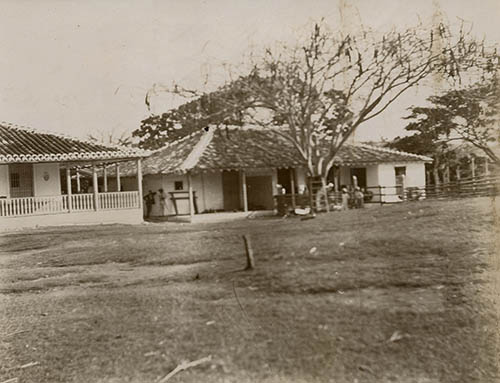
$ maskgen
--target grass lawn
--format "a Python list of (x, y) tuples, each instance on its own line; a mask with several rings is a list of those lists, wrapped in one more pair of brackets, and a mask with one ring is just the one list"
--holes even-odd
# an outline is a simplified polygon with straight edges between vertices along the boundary
[[(498, 380), (499, 334), (498, 307), (500, 265), (494, 237), (499, 225), (490, 199), (472, 199), (456, 201), (427, 201), (320, 215), (314, 220), (256, 218), (227, 223), (201, 224), (152, 224), (136, 226), (93, 226), (49, 228), (0, 235), (0, 382), (17, 377), (19, 383), (90, 382), (108, 383), (115, 382), (154, 383), (182, 362), (212, 356), (212, 361), (176, 374), (169, 382), (493, 382)], [(252, 236), (257, 269), (246, 271), (242, 234)]]

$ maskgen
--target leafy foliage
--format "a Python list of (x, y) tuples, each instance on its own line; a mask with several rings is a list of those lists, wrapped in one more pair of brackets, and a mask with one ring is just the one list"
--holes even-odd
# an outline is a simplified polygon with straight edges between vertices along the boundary
[(252, 63), (250, 71), (215, 92), (200, 95), (198, 99), (160, 116), (153, 116), (143, 122), (142, 127), (133, 134), (142, 138), (141, 145), (150, 148), (161, 146), (164, 142), (209, 124), (241, 124), (249, 122), (263, 127), (280, 126), (274, 132), (294, 144), (312, 176), (318, 176), (325, 182), (337, 152), (359, 126), (384, 112), (397, 98), (432, 74), (452, 83), (459, 82), (469, 70), (475, 70), (483, 73), (494, 73), (498, 66), (497, 54), (485, 48), (483, 43), (475, 40), (462, 27), (454, 33), (445, 24), (431, 30), (415, 27), (402, 32), (392, 31), (381, 36), (370, 32), (364, 32), (358, 36), (332, 32), (324, 25), (316, 24), (309, 36), (293, 45), (267, 49), (264, 55)]
[(497, 80), (493, 79), (489, 81), (482, 82), (461, 90), (453, 90), (438, 96), (433, 96), (428, 99), (432, 105), (428, 107), (411, 107), (411, 114), (406, 118), (413, 120), (405, 129), (418, 132), (414, 138), (399, 139), (399, 145), (409, 142), (418, 142), (430, 151), (435, 152), (436, 146), (445, 145), (450, 141), (457, 140), (468, 143), (481, 150), (493, 161), (499, 165), (500, 159), (490, 145), (500, 143), (500, 130), (498, 124), (498, 107), (499, 93)]

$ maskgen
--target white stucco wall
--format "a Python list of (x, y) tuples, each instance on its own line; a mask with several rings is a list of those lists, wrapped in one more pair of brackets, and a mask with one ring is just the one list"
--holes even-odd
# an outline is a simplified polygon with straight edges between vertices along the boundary
[(8, 197), (9, 195), (9, 178), (8, 165), (0, 165), (0, 197)]
[[(222, 173), (218, 171), (196, 174), (192, 175), (192, 186), (197, 198), (196, 200), (198, 209), (200, 213), (206, 210), (219, 210), (223, 208)], [(162, 215), (159, 199), (158, 191), (161, 187), (167, 195), (167, 215), (175, 214), (175, 210), (172, 202), (170, 192), (175, 192), (175, 182), (182, 181), (184, 191), (188, 191), (188, 181), (186, 175), (146, 175), (143, 179), (143, 191), (145, 195), (150, 190), (157, 193), (155, 197), (155, 204), (153, 205), (151, 215), (156, 216)], [(178, 200), (177, 205), (179, 214), (189, 214), (189, 207), (188, 200)], [(131, 187), (135, 180), (131, 179), (127, 179), (125, 183), (126, 187)]]
[(222, 176), (222, 172), (216, 171), (218, 172), (212, 172), (202, 173), (193, 177), (193, 190), (195, 190), (198, 198), (198, 208), (200, 212), (207, 210), (218, 210), (223, 209), (223, 199)]
[(396, 202), (401, 200), (395, 195), (396, 191), (395, 184), (396, 186), (395, 167), (406, 167), (405, 187), (425, 187), (425, 164), (422, 162), (411, 162), (407, 163), (398, 163), (382, 164), (378, 165), (378, 173), (379, 185), (385, 187), (384, 190), (387, 194), (392, 194), (382, 198), (386, 202)]
[(378, 186), (379, 182), (378, 173), (378, 165), (368, 165), (370, 166), (366, 166), (366, 183), (368, 188)]
[(406, 177), (405, 181), (406, 187), (425, 187), (426, 183), (425, 170), (425, 165), (422, 161), (418, 163), (410, 163), (406, 164)]
[(61, 195), (61, 190), (60, 169), (58, 163), (45, 163), (41, 164), (33, 164), (33, 186), (34, 196), (54, 196)]

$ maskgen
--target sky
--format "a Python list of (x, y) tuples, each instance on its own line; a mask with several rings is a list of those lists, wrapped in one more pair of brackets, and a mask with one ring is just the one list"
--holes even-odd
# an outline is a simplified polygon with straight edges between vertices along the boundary
[[(217, 75), (226, 65), (238, 65), (245, 54), (278, 41), (293, 41), (314, 22), (322, 18), (335, 29), (339, 26), (356, 29), (361, 25), (377, 30), (431, 23), (436, 14), (453, 23), (463, 19), (473, 24), (474, 34), (492, 43), (500, 42), (498, 23), (500, 12), (500, 0), (421, 0), (417, 1), (401, 0), (186, 0), (141, 1), (112, 0), (0, 0), (0, 121), (81, 137), (111, 133), (116, 136), (129, 133), (140, 126), (140, 121), (151, 114), (144, 102), (146, 92), (155, 84), (170, 85), (176, 83), (202, 90), (207, 88), (206, 78), (212, 86), (222, 79)], [(418, 88), (403, 96), (392, 107), (358, 131), (355, 137), (360, 140), (378, 140), (382, 137), (391, 138), (403, 133), (405, 122), (401, 119), (410, 105), (422, 103), (430, 92), (424, 88)], [(159, 114), (176, 104), (170, 95), (161, 94), (152, 100), (152, 111)]]

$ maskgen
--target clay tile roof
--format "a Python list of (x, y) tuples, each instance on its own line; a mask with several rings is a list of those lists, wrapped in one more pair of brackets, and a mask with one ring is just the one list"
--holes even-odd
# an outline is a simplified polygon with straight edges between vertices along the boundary
[[(142, 163), (143, 174), (164, 174), (183, 173), (189, 170), (194, 173), (213, 170), (231, 170), (255, 168), (286, 168), (304, 166), (298, 153), (292, 144), (269, 130), (246, 128), (212, 128), (207, 131), (201, 130), (171, 143), (155, 152)], [(335, 165), (363, 166), (380, 163), (411, 162), (428, 162), (433, 160), (428, 157), (382, 148), (365, 145), (346, 145), (341, 148), (335, 159)], [(129, 164), (123, 166), (123, 174), (135, 175), (135, 165)]]
[(72, 161), (123, 159), (128, 159), (144, 157), (150, 153), (139, 149), (114, 146), (107, 146), (73, 138), (68, 137), (54, 133), (42, 132), (8, 123), (0, 122), (0, 163), (43, 162)]

